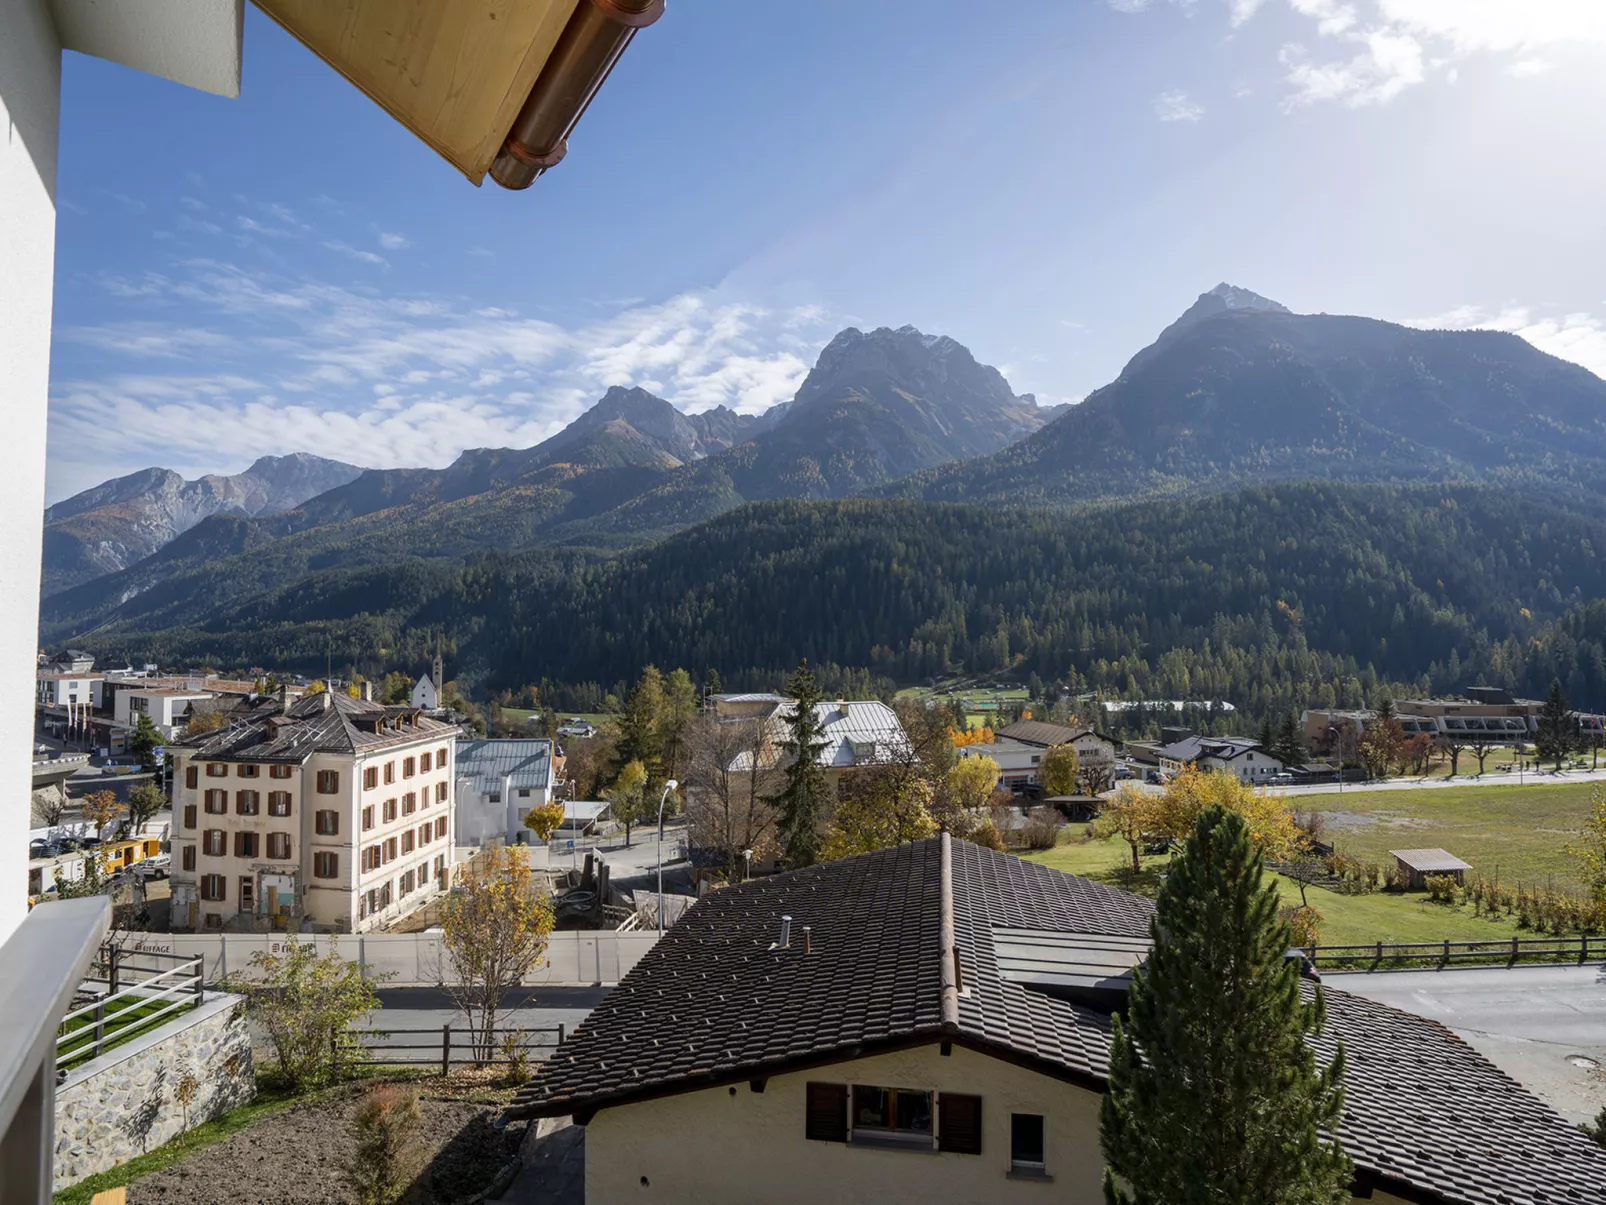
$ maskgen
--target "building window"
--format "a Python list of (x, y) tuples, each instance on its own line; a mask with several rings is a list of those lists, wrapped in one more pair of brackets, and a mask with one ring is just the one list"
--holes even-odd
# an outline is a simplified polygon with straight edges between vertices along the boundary
[(402, 773), (404, 778), (409, 778), (414, 776), (416, 772), (416, 759), (410, 756), (403, 759), (402, 767)]
[(186, 831), (193, 831), (197, 826), (197, 807), (193, 804), (187, 804), (183, 810), (183, 826)]
[(314, 877), (326, 879), (333, 879), (338, 877), (338, 854), (330, 851), (319, 851), (314, 853), (313, 860), (313, 873)]
[(400, 896), (404, 896), (410, 893), (414, 890), (416, 876), (414, 871), (410, 870), (400, 876), (398, 894)]
[(196, 864), (196, 853), (194, 844), (185, 844), (181, 850), (181, 868), (186, 871), (194, 871)]
[(335, 794), (339, 792), (340, 775), (338, 771), (332, 770), (319, 770), (316, 776), (316, 789), (318, 793), (327, 794)]
[(365, 768), (363, 775), (363, 786), (365, 790), (370, 790), (376, 788), (378, 784), (378, 771), (377, 767), (370, 767)]
[(258, 858), (260, 848), (259, 837), (258, 833), (241, 831), (234, 834), (234, 857), (239, 858)]
[(853, 1104), (852, 1121), (855, 1139), (862, 1136), (872, 1140), (879, 1138), (909, 1143), (913, 1145), (929, 1145), (933, 1132), (932, 1095), (929, 1091), (861, 1085), (854, 1085), (852, 1091)]
[(436, 764), (439, 769), (445, 769), (447, 765), (447, 749), (443, 747), (437, 751), (436, 758)]
[(384, 801), (383, 812), (384, 822), (387, 823), (394, 821), (397, 817), (397, 810), (398, 804), (395, 798)]
[(228, 775), (228, 765), (225, 763), (207, 763), (206, 770), (207, 777), (223, 777)]
[(270, 860), (284, 861), (291, 859), (291, 834), (283, 832), (268, 833), (267, 842), (267, 855)]
[(395, 782), (395, 772), (396, 768), (394, 762), (387, 762), (384, 767), (384, 783), (391, 784)]
[(520, 788), (518, 792), (518, 795), (521, 799), (530, 797), (530, 789)]
[(385, 851), (385, 855), (384, 859), (386, 863), (395, 860), (398, 855), (397, 850), (399, 840), (395, 837), (390, 837), (384, 843)]
[(255, 778), (259, 776), (259, 766), (255, 764), (247, 764), (243, 763), (238, 765), (237, 770), (238, 776), (244, 778)]
[(287, 765), (272, 765), (269, 769), (270, 777), (277, 779), (289, 779), (292, 775), (292, 767)]
[(411, 815), (417, 810), (416, 793), (412, 792), (407, 792), (402, 799), (402, 813), (406, 815)]
[(424, 823), (418, 830), (420, 845), (427, 844), (431, 841), (434, 827), (432, 823)]
[(499, 791), (494, 791), (489, 793), (488, 797), (488, 801), (492, 803), (501, 803), (501, 795)]
[(1045, 1136), (1044, 1119), (1043, 1115), (1013, 1113), (1011, 1117), (1011, 1170), (1017, 1172), (1040, 1175), (1045, 1172)]
[(446, 837), (447, 823), (447, 818), (443, 816), (436, 820), (436, 835), (437, 839), (442, 839)]
[(413, 830), (410, 829), (401, 834), (401, 854), (405, 855), (413, 852), (415, 845), (415, 836)]
[(220, 857), (226, 855), (226, 833), (221, 830), (207, 830), (203, 835), (203, 852), (210, 857)]
[(371, 804), (362, 808), (361, 819), (361, 827), (363, 831), (371, 830), (374, 826), (374, 808)]
[(426, 773), (430, 771), (432, 767), (432, 754), (429, 752), (424, 752), (420, 756), (419, 763), (420, 773)]
[(982, 1102), (979, 1096), (943, 1092), (938, 1098), (938, 1148), (944, 1152), (978, 1155), (982, 1153)]
[(421, 887), (425, 885), (429, 882), (429, 864), (426, 862), (420, 865), (418, 869), (418, 882)]
[(240, 911), (252, 911), (254, 907), (254, 880), (252, 876), (241, 876), (239, 881), (240, 891)]
[(438, 855), (435, 860), (434, 869), (434, 876), (438, 887), (444, 889), (446, 885), (445, 880), (445, 866), (446, 864), (445, 855)]
[(258, 792), (254, 790), (241, 790), (236, 793), (236, 814), (243, 816), (254, 816), (259, 814), (260, 806), (260, 797)]
[(226, 877), (220, 874), (209, 874), (201, 876), (200, 882), (200, 898), (210, 901), (223, 901), (226, 897)]
[(315, 832), (319, 835), (333, 836), (339, 834), (339, 813), (332, 810), (321, 810), (315, 813)]
[(268, 811), (270, 816), (279, 817), (289, 817), (292, 813), (291, 794), (285, 791), (273, 791), (268, 794)]
[(185, 784), (188, 789), (195, 789), (198, 784), (198, 767), (191, 765), (186, 767), (185, 774)]

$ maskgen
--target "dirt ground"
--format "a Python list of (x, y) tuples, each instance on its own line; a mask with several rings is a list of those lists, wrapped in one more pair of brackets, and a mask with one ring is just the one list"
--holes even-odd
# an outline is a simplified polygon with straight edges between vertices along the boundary
[[(354, 1199), (345, 1186), (343, 1172), (351, 1147), (350, 1118), (358, 1092), (296, 1106), (264, 1118), (225, 1141), (199, 1151), (183, 1161), (133, 1182), (127, 1191), (130, 1205), (334, 1205), (351, 1205)], [(499, 1132), (492, 1129), (493, 1107), (456, 1100), (430, 1099), (426, 1088), (421, 1101), (423, 1116), (416, 1149), (420, 1166), (406, 1199), (407, 1205), (449, 1205), (483, 1188), (516, 1152), (524, 1125), (514, 1124)]]

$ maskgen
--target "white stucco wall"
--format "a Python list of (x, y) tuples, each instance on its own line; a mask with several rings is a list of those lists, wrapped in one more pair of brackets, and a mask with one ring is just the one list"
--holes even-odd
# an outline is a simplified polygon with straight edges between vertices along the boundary
[[(762, 1200), (769, 1203), (874, 1200), (880, 1205), (927, 1205), (932, 1201), (1052, 1201), (1057, 1205), (1102, 1205), (1103, 1162), (1098, 1139), (1098, 1095), (960, 1047), (945, 1058), (934, 1045), (771, 1078), (761, 1094), (744, 1084), (717, 1088), (600, 1111), (589, 1123), (586, 1140), (586, 1199), (590, 1205), (613, 1205), (621, 1201)], [(981, 1155), (904, 1151), (805, 1139), (806, 1084), (811, 1081), (924, 1089), (982, 1096), (983, 1138)], [(1044, 1115), (1046, 1160), (1052, 1183), (1008, 1178), (1011, 1112)]]
[(0, 941), (10, 934), (26, 913), (27, 864), (34, 681), (46, 454), (46, 428), (55, 228), (55, 191), (61, 48), (44, 0), (0, 0), (0, 251), (0, 412), (6, 418), (6, 469), (0, 481), (0, 601), (0, 713)]

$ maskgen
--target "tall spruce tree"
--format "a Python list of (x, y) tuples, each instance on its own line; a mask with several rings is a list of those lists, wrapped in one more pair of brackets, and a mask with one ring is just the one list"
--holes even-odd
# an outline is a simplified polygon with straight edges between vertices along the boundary
[(663, 728), (665, 708), (663, 677), (657, 667), (650, 664), (645, 667), (637, 683), (631, 690), (619, 721), (619, 753), (623, 761), (641, 761), (647, 772), (649, 785), (655, 784), (662, 779)]
[(1538, 760), (1551, 760), (1559, 771), (1562, 759), (1577, 745), (1578, 725), (1559, 679), (1553, 679), (1548, 694), (1537, 719), (1535, 738)]
[(831, 785), (817, 759), (826, 742), (817, 706), (823, 699), (817, 682), (804, 659), (785, 683), (785, 693), (795, 700), (795, 707), (787, 720), (787, 735), (780, 745), (786, 762), (783, 787), (772, 799), (778, 814), (778, 831), (789, 868), (812, 865), (818, 858), (823, 838), (823, 828), (832, 792)]
[(1108, 1091), (1101, 1104), (1102, 1141), (1108, 1164), (1105, 1188), (1108, 1205), (1338, 1205), (1349, 1200), (1353, 1165), (1333, 1136), (1343, 1111), (1344, 1050), (1323, 1070), (1306, 1038), (1319, 1034), (1324, 1022), (1323, 996), (1303, 1000), (1298, 965), (1283, 959), (1291, 937), (1277, 919), (1278, 895), (1264, 880), (1262, 865), (1242, 818), (1219, 807), (1205, 811), (1161, 889), (1151, 931), (1155, 945), (1146, 965), (1135, 973), (1124, 1018), (1115, 1016)]
[(1302, 731), (1296, 714), (1290, 711), (1284, 714), (1271, 749), (1272, 755), (1286, 767), (1296, 766), (1305, 763), (1306, 753)]

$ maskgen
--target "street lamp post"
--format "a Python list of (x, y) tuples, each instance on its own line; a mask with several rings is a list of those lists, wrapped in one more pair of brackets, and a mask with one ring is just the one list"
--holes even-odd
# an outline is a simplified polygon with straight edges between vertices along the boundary
[(658, 860), (657, 875), (658, 879), (657, 912), (658, 933), (661, 937), (664, 930), (663, 911), (663, 809), (668, 795), (678, 787), (677, 780), (668, 780), (661, 795), (658, 811)]
[(754, 851), (750, 848), (743, 851), (746, 864), (744, 878), (744, 882), (751, 877), (751, 859)]

